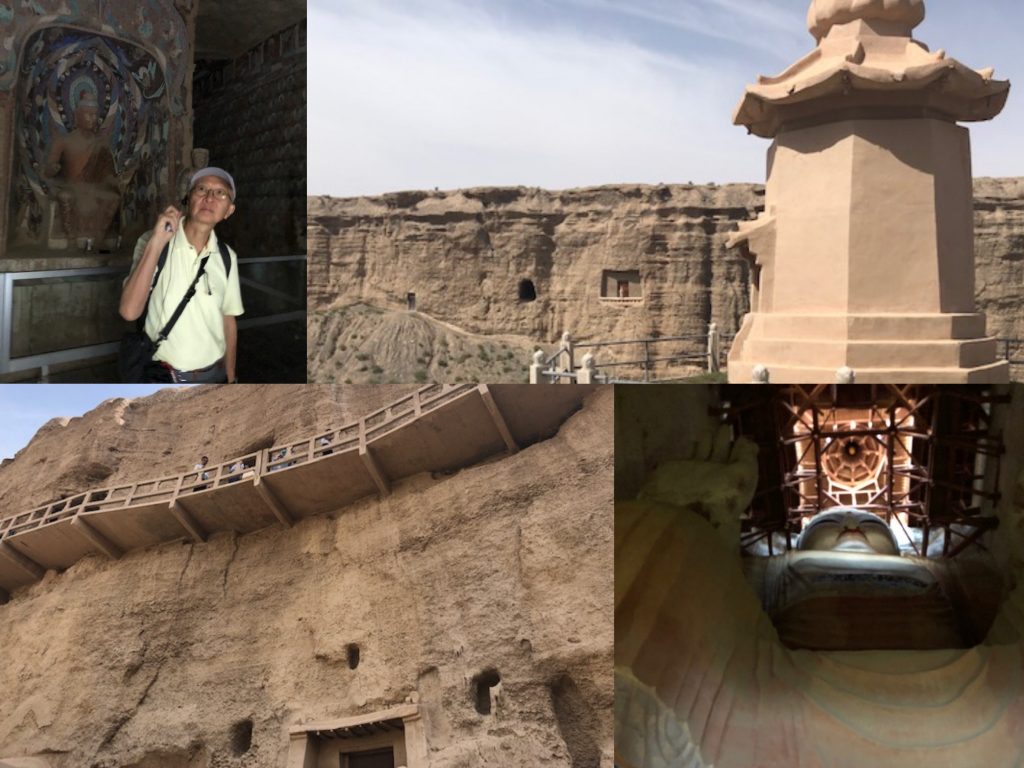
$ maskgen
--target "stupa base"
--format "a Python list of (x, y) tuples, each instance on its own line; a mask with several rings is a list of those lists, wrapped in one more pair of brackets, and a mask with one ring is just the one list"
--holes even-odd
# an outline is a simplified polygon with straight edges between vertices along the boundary
[(764, 381), (765, 374), (770, 383), (838, 383), (840, 369), (851, 369), (856, 383), (1004, 383), (1009, 381), (1009, 362), (997, 359), (997, 340), (984, 336), (985, 318), (977, 314), (870, 315), (805, 315), (751, 314), (746, 317), (729, 356), (728, 381), (738, 383)]

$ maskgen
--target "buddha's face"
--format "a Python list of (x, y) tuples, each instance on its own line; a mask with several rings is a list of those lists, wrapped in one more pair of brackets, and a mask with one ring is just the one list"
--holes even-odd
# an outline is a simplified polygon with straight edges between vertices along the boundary
[(873, 514), (851, 509), (834, 512), (823, 513), (810, 522), (801, 535), (798, 546), (800, 550), (855, 552), (872, 554), (899, 555), (898, 546), (890, 530), (882, 519)]
[(76, 127), (84, 131), (92, 133), (96, 131), (98, 127), (98, 111), (96, 107), (83, 105), (78, 107), (75, 111), (75, 123)]

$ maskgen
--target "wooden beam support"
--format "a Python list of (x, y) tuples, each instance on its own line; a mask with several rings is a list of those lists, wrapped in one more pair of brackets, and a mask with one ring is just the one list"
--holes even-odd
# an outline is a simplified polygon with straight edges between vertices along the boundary
[(101, 553), (113, 560), (117, 560), (123, 555), (123, 551), (115, 543), (111, 541), (103, 534), (80, 517), (77, 516), (71, 520), (71, 527), (78, 532), (94, 547)]
[(255, 480), (254, 487), (261, 498), (271, 509), (276, 518), (286, 527), (292, 527), (294, 523), (293, 517), (283, 503), (270, 487), (265, 484), (262, 477), (259, 477)]
[(479, 384), (478, 389), (484, 404), (488, 411), (509, 452), (514, 453), (518, 452), (519, 448), (512, 435), (504, 418), (499, 409), (487, 384)]
[[(946, 552), (945, 556), (950, 559), (954, 558), (966, 549), (973, 544), (978, 543), (979, 539), (991, 528), (987, 527), (980, 527), (975, 529), (972, 533), (965, 537), (961, 534), (956, 534), (962, 536), (962, 541), (956, 546)], [(947, 527), (947, 531), (952, 530)]]
[(35, 580), (41, 580), (46, 572), (45, 568), (20, 552), (18, 551), (7, 542), (0, 542), (0, 556), (7, 560)]
[(171, 513), (182, 527), (195, 542), (206, 542), (207, 535), (190, 512), (179, 499), (173, 499), (170, 504), (169, 509)]
[(388, 479), (377, 463), (372, 454), (366, 445), (361, 445), (359, 449), (359, 454), (364, 466), (376, 485), (381, 497), (389, 496), (390, 490)]

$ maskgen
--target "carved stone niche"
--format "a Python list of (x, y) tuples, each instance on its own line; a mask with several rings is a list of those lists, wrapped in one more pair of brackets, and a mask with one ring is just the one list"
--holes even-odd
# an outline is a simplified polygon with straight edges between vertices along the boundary
[[(13, 12), (0, 9), (0, 272), (62, 267), (109, 265), (129, 258), (136, 237), (151, 226), (157, 210), (175, 200), (175, 181), (191, 150), (191, 116), (184, 107), (189, 103), (196, 0), (153, 0), (69, 2), (65, 0), (34, 0), (13, 4)], [(101, 255), (120, 241), (123, 247), (111, 256)], [(78, 249), (91, 244), (92, 258)]]
[(167, 82), (161, 65), (146, 49), (127, 41), (71, 27), (49, 26), (35, 31), (26, 41), (15, 91), (16, 95), (10, 195), (8, 250), (37, 254), (42, 251), (115, 251), (123, 240), (133, 240), (153, 219), (169, 180), (168, 127), (171, 118)]

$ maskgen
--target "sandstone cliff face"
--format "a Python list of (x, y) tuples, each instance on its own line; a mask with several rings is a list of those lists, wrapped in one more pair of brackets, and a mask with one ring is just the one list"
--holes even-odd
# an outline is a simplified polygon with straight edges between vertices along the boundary
[[(415, 292), (418, 311), (476, 334), (514, 334), (538, 343), (554, 343), (565, 330), (581, 341), (635, 339), (640, 337), (704, 334), (713, 320), (724, 333), (734, 333), (749, 307), (749, 266), (724, 244), (729, 234), (763, 207), (763, 186), (738, 184), (723, 186), (611, 186), (551, 192), (524, 188), (490, 188), (443, 192), (404, 192), (372, 198), (332, 199), (308, 198), (310, 253), (308, 286), (311, 376), (329, 368), (334, 357), (341, 381), (352, 367), (344, 355), (332, 353), (333, 340), (342, 330), (331, 322), (331, 311), (361, 303), (392, 309), (406, 306), (406, 293)], [(990, 332), (999, 336), (1024, 336), (1017, 304), (1024, 287), (1024, 179), (978, 179), (975, 186), (977, 298), (980, 310), (988, 314)], [(604, 272), (638, 272), (643, 301), (621, 301), (601, 295)], [(530, 280), (537, 298), (529, 302), (520, 298), (520, 283)], [(445, 372), (429, 369), (430, 377), (445, 381)]]
[(521, 336), (466, 333), (449, 324), (416, 312), (382, 310), (366, 305), (356, 305), (326, 313), (309, 315), (307, 329), (307, 358), (308, 380), (314, 383), (377, 384), (384, 382), (433, 381), (460, 383), (464, 381), (522, 383), (528, 379), (525, 367), (536, 347), (535, 343)]
[[(431, 768), (475, 768), (480, 765), (611, 767), (612, 391), (596, 391), (554, 437), (515, 454), (436, 479), (421, 474), (396, 485), (385, 500), (369, 499), (287, 529), (274, 527), (243, 536), (216, 533), (207, 543), (177, 543), (131, 552), (115, 562), (91, 556), (16, 593), (0, 610), (0, 640), (7, 662), (0, 666), (0, 756), (42, 756), (56, 768), (136, 768), (285, 767), (289, 726), (380, 710), (417, 696), (423, 713)], [(213, 434), (225, 450), (239, 451), (265, 434), (313, 423), (337, 411), (338, 392), (328, 387), (245, 387), (168, 394), (129, 403), (114, 401), (65, 426), (51, 425), (0, 474), (4, 503), (18, 506), (32, 483), (46, 482), (37, 458), (83, 454), (125, 480), (168, 447), (167, 461), (190, 464)], [(474, 709), (472, 678), (489, 668), (502, 678), (493, 713), (483, 716)], [(352, 407), (383, 397), (376, 388), (343, 396)], [(360, 647), (360, 664), (352, 670), (347, 662), (349, 644)]]
[[(358, 199), (310, 198), (308, 207), (310, 240), (309, 305), (312, 312), (364, 302), (380, 306), (404, 305), (407, 292), (416, 292), (418, 310), (477, 333), (516, 333), (541, 342), (554, 342), (565, 329), (589, 340), (703, 333), (709, 320), (735, 327), (747, 308), (747, 268), (741, 257), (724, 249), (725, 238), (738, 222), (753, 217), (763, 193), (751, 184), (714, 187), (666, 185), (662, 186), (613, 186), (553, 192), (522, 188), (405, 193)], [(601, 300), (603, 271), (640, 271), (643, 304)], [(520, 300), (520, 282), (531, 280), (537, 297), (532, 301)]]
[[(1024, 338), (1024, 314), (1021, 309), (1024, 292), (1024, 197), (1024, 179), (978, 179), (975, 184), (975, 229), (976, 297), (980, 311), (986, 313), (989, 335), (1005, 338)], [(1020, 346), (1015, 344), (1010, 347), (1012, 355), (1019, 356)]]

